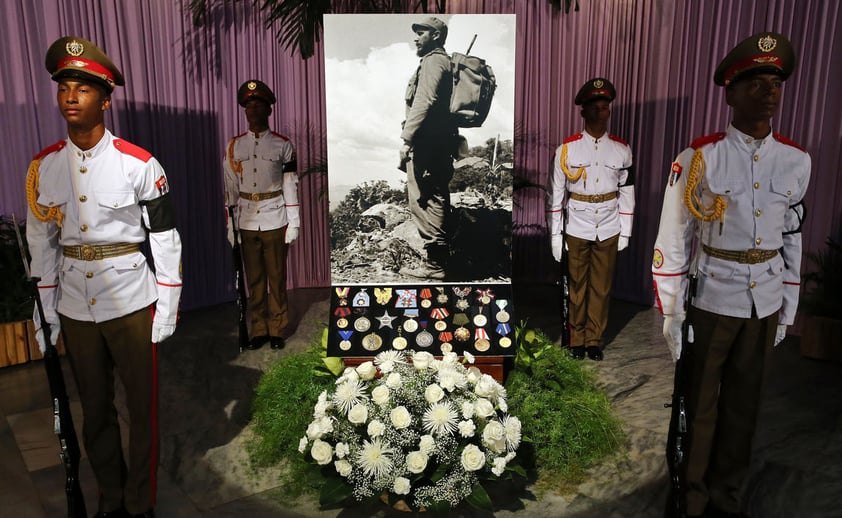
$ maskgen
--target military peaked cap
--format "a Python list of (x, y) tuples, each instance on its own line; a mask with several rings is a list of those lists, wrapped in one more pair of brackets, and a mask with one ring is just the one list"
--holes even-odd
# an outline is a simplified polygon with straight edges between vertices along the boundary
[(589, 80), (581, 87), (576, 96), (574, 101), (576, 105), (581, 105), (593, 100), (602, 98), (606, 99), (610, 102), (614, 100), (616, 96), (615, 88), (611, 82), (604, 78), (594, 78)]
[(245, 106), (249, 99), (259, 99), (270, 105), (274, 104), (276, 100), (275, 96), (270, 88), (264, 83), (258, 80), (248, 80), (239, 87), (237, 94), (237, 101), (240, 106)]
[(413, 32), (417, 32), (418, 30), (429, 29), (439, 31), (441, 38), (441, 42), (445, 41), (447, 37), (448, 31), (447, 25), (440, 19), (433, 17), (429, 17), (422, 21), (411, 25)]
[(75, 36), (66, 36), (55, 41), (49, 48), (46, 54), (45, 65), (53, 80), (58, 81), (63, 78), (73, 78), (92, 82), (102, 85), (109, 93), (113, 91), (114, 86), (123, 86), (125, 82), (120, 70), (115, 66), (106, 54), (93, 43), (83, 38)]
[(790, 75), (795, 67), (797, 61), (791, 43), (783, 35), (773, 32), (763, 32), (754, 35), (744, 40), (731, 50), (718, 66), (714, 74), (714, 83), (720, 86), (727, 86), (746, 74), (771, 73), (779, 75), (785, 81)]

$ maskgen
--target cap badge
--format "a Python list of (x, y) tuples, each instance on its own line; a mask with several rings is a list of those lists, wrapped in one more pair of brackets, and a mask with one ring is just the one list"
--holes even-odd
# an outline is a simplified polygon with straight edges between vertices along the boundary
[(72, 40), (66, 44), (66, 50), (68, 54), (72, 56), (77, 57), (83, 54), (84, 50), (84, 46), (82, 43), (75, 40)]
[(766, 35), (759, 39), (757, 44), (759, 49), (763, 52), (770, 52), (776, 47), (777, 41), (770, 35)]
[(256, 90), (257, 86), (256, 82), (252, 81), (247, 84), (247, 88), (250, 90)]
[(88, 63), (85, 62), (80, 60), (70, 60), (65, 62), (67, 64), (66, 65), (79, 68), (84, 68), (88, 66)]
[(598, 79), (594, 81), (593, 86), (596, 88), (602, 88), (604, 84), (602, 80), (600, 79)]

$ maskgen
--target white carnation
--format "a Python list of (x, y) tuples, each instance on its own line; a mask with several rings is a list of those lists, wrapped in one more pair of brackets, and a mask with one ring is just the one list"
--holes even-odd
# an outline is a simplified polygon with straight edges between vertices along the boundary
[(442, 355), (442, 359), (441, 361), (446, 364), (450, 364), (457, 363), (458, 361), (458, 354), (454, 352), (450, 351), (451, 352), (447, 352)]
[(498, 477), (502, 475), (505, 470), (507, 462), (506, 458), (502, 457), (497, 457), (493, 459), (492, 472)]
[(398, 495), (405, 495), (409, 494), (411, 486), (410, 482), (407, 478), (403, 477), (397, 477), (394, 481), (392, 489), (392, 492)]
[(469, 420), (464, 420), (459, 423), (458, 428), (461, 436), (467, 438), (473, 437), (475, 433), (476, 429), (476, 425), (472, 420), (468, 419)]
[(335, 447), (335, 454), (337, 458), (341, 459), (345, 457), (350, 451), (350, 449), (348, 445), (342, 442), (338, 442)]
[(298, 450), (300, 453), (304, 453), (308, 444), (308, 439), (306, 436), (301, 438), (299, 442)]
[(462, 415), (465, 419), (469, 419), (473, 417), (475, 410), (474, 404), (470, 401), (464, 401), (461, 407), (461, 411)]
[(435, 359), (431, 353), (424, 351), (416, 352), (413, 357), (413, 364), (417, 370), (423, 370), (428, 369)]
[(464, 358), (467, 362), (467, 363), (472, 364), (475, 362), (475, 358), (473, 354), (468, 351), (463, 352)]
[(367, 427), (367, 431), (370, 437), (374, 438), (379, 436), (383, 434), (386, 428), (384, 423), (378, 420), (372, 420)]
[(478, 396), (491, 399), (496, 399), (498, 393), (497, 388), (499, 385), (494, 378), (487, 374), (483, 374), (477, 382), (475, 386), (474, 391)]
[(428, 455), (430, 455), (434, 451), (435, 447), (435, 440), (433, 436), (428, 434), (420, 436), (419, 445), (419, 450)]
[(477, 383), (477, 381), (482, 377), (482, 373), (476, 366), (472, 366), (467, 369), (467, 375), (468, 382), (473, 385)]

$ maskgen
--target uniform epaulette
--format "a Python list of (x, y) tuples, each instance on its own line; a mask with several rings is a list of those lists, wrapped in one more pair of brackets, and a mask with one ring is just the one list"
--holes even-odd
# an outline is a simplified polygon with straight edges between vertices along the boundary
[(690, 146), (694, 149), (698, 149), (704, 146), (723, 140), (726, 136), (726, 132), (718, 132), (706, 136), (700, 137), (696, 139), (692, 142)]
[(284, 140), (285, 141), (289, 141), (290, 139), (284, 135), (281, 134), (274, 131), (271, 131), (272, 134)]
[(802, 147), (798, 144), (786, 137), (779, 133), (774, 133), (773, 136), (778, 142), (794, 147), (799, 150), (806, 153), (808, 151)]
[(563, 144), (567, 144), (573, 142), (574, 142), (583, 138), (583, 134), (582, 133), (578, 133), (578, 134), (573, 135), (566, 138), (563, 142)]
[(115, 139), (113, 142), (114, 147), (121, 152), (137, 158), (142, 161), (145, 162), (152, 158), (152, 154), (140, 147), (122, 139)]
[(609, 139), (617, 142), (629, 147), (629, 144), (625, 141), (619, 137), (613, 134), (609, 134)]
[(61, 140), (47, 147), (42, 150), (34, 157), (33, 156), (33, 160), (39, 160), (48, 155), (61, 150), (66, 144), (66, 140)]

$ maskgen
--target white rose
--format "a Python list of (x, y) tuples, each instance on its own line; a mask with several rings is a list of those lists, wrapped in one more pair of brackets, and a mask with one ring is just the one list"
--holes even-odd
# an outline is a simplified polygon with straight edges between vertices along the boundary
[(422, 473), (426, 467), (428, 462), (428, 455), (420, 451), (413, 451), (408, 454), (406, 458), (406, 465), (408, 471), (415, 474)]
[(463, 354), (464, 358), (467, 362), (467, 363), (472, 364), (475, 362), (475, 358), (473, 354), (467, 351), (466, 350)]
[(319, 420), (315, 420), (309, 424), (306, 431), (306, 435), (308, 439), (313, 440), (319, 439), (324, 436), (324, 432), (321, 427), (321, 419), (317, 419)]
[(472, 385), (477, 383), (477, 381), (481, 378), (482, 374), (480, 370), (476, 366), (472, 366), (468, 368), (467, 379)]
[(347, 382), (355, 382), (359, 380), (359, 376), (356, 370), (351, 367), (347, 367), (343, 373), (336, 381), (337, 385)]
[(378, 405), (382, 406), (388, 403), (390, 394), (390, 391), (388, 387), (384, 385), (379, 385), (373, 389), (371, 395), (374, 402)]
[(394, 372), (389, 374), (387, 378), (385, 383), (388, 388), (394, 389), (400, 386), (402, 379), (400, 373)]
[(313, 458), (318, 464), (323, 465), (329, 464), (331, 461), (333, 452), (330, 444), (319, 439), (316, 439), (313, 444), (310, 453)]
[(475, 434), (476, 426), (472, 420), (464, 420), (459, 423), (458, 428), (461, 436), (467, 438), (471, 437)]
[(342, 442), (338, 442), (335, 447), (335, 453), (337, 458), (341, 459), (345, 457), (350, 451), (350, 449), (348, 445)]
[(444, 397), (444, 393), (441, 387), (437, 384), (430, 384), (425, 390), (425, 400), (429, 403), (433, 404), (438, 402)]
[(485, 456), (478, 446), (469, 443), (462, 452), (461, 457), (461, 466), (467, 471), (476, 471), (482, 468), (485, 464)]
[(462, 414), (465, 419), (469, 419), (473, 417), (475, 411), (474, 404), (469, 401), (464, 401), (461, 407)]
[(304, 453), (308, 444), (308, 438), (305, 436), (300, 439), (299, 443), (298, 450), (300, 453)]
[(502, 475), (505, 470), (507, 463), (506, 458), (502, 457), (497, 457), (493, 459), (493, 463), (492, 472), (498, 477)]
[(374, 438), (379, 436), (383, 434), (385, 430), (385, 424), (378, 420), (372, 420), (367, 427), (367, 431), (370, 437)]
[(351, 423), (356, 424), (362, 424), (366, 422), (368, 417), (368, 409), (366, 405), (358, 403), (352, 407), (348, 413), (348, 419)]
[(474, 404), (475, 414), (481, 417), (486, 418), (495, 414), (494, 408), (490, 401), (484, 398), (479, 398)]
[(367, 361), (356, 367), (356, 371), (359, 375), (362, 380), (367, 381), (371, 380), (375, 377), (377, 373), (377, 369), (374, 365), (372, 361)]
[(398, 495), (404, 495), (409, 494), (411, 486), (410, 482), (407, 478), (401, 477), (397, 477), (394, 482), (392, 489), (392, 492)]
[(489, 375), (483, 374), (478, 381), (475, 386), (474, 391), (478, 396), (488, 398), (496, 395), (496, 388), (497, 382)]
[(334, 462), (334, 466), (337, 472), (343, 477), (347, 477), (352, 471), (352, 467), (351, 463), (346, 460), (338, 460)]
[(432, 435), (427, 434), (420, 437), (419, 444), (419, 450), (428, 455), (435, 449), (435, 441)]
[(396, 429), (403, 429), (408, 427), (411, 423), (411, 416), (408, 410), (404, 406), (400, 406), (391, 410), (390, 414), (390, 418), (393, 425)]
[(414, 354), (413, 359), (413, 364), (417, 370), (426, 370), (432, 364), (435, 359), (433, 355), (425, 351), (421, 351)]
[(483, 442), (488, 448), (497, 453), (500, 453), (506, 450), (505, 433), (505, 429), (500, 421), (492, 420), (486, 424), (482, 434)]

